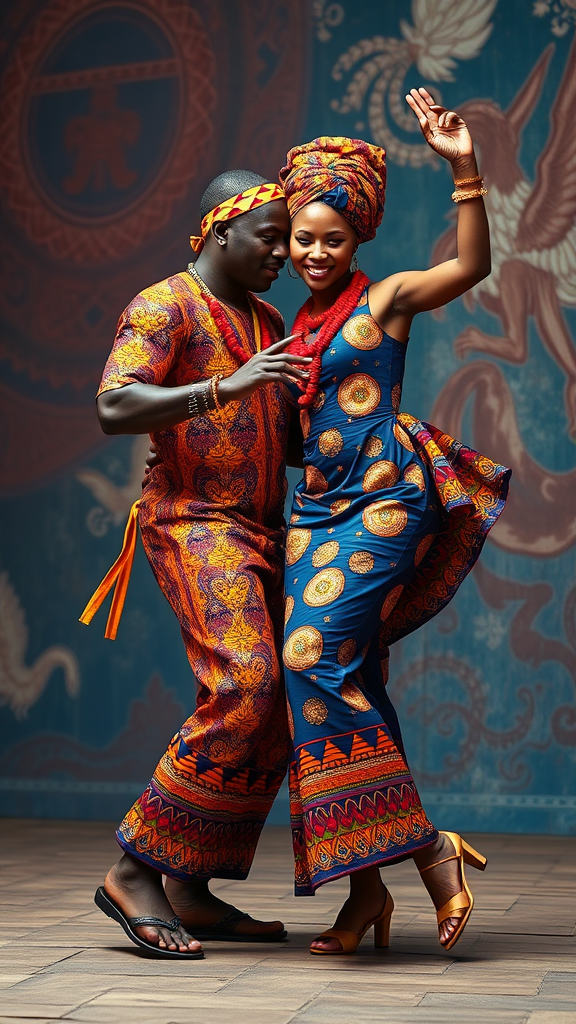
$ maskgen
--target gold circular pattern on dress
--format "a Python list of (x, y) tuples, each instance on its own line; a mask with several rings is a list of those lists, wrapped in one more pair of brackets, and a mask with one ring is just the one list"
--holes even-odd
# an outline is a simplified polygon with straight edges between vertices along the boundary
[(414, 463), (411, 463), (404, 472), (404, 480), (415, 485), (421, 491), (425, 491), (425, 481), (423, 473), (420, 467)]
[(287, 638), (284, 646), (283, 655), (284, 664), (291, 670), (300, 671), (308, 669), (317, 663), (322, 654), (323, 646), (322, 634), (315, 628), (311, 626), (302, 626), (294, 630)]
[(402, 390), (402, 386), (398, 383), (392, 388), (391, 397), (391, 402), (393, 410), (397, 413), (399, 411), (401, 399)]
[(287, 565), (291, 565), (300, 559), (307, 549), (311, 540), (311, 530), (302, 528), (293, 528), (288, 530), (286, 541), (286, 561)]
[(330, 512), (332, 516), (337, 515), (346, 510), (351, 504), (351, 499), (341, 498), (333, 502), (330, 506)]
[(408, 514), (404, 506), (399, 501), (383, 499), (368, 506), (364, 511), (362, 517), (364, 525), (370, 532), (378, 536), (389, 537), (399, 535), (404, 529), (408, 520)]
[(395, 423), (393, 427), (393, 432), (396, 439), (402, 445), (409, 451), (414, 452), (415, 450), (413, 445), (408, 435), (398, 423)]
[(325, 402), (326, 397), (325, 392), (319, 391), (316, 396), (313, 402), (312, 407), (315, 411), (321, 410)]
[(324, 701), (319, 698), (308, 698), (303, 705), (302, 710), (303, 716), (309, 724), (320, 725), (324, 723), (328, 716), (328, 709)]
[(383, 331), (369, 314), (360, 314), (348, 320), (342, 329), (342, 334), (346, 342), (355, 348), (363, 350), (371, 350), (377, 348), (381, 343), (383, 336)]
[(417, 567), (426, 555), (436, 535), (432, 533), (424, 537), (420, 542), (417, 547), (414, 559), (414, 563)]
[(339, 552), (340, 546), (338, 541), (330, 541), (322, 544), (312, 553), (312, 565), (316, 568), (320, 568), (326, 565), (336, 557)]
[(364, 454), (371, 458), (379, 456), (383, 449), (383, 443), (380, 437), (374, 435), (367, 439), (364, 445)]
[(306, 494), (311, 498), (318, 497), (325, 493), (328, 489), (328, 482), (322, 473), (315, 466), (307, 465), (305, 471)]
[(371, 709), (371, 705), (365, 696), (357, 686), (350, 681), (347, 681), (343, 684), (340, 692), (343, 699), (347, 704), (356, 710), (361, 711), (367, 711)]
[(354, 639), (350, 638), (341, 643), (338, 648), (337, 653), (337, 661), (341, 666), (346, 667), (350, 664), (356, 652), (356, 643)]
[(306, 441), (310, 431), (310, 417), (308, 412), (305, 408), (300, 411), (300, 423), (303, 437)]
[(369, 551), (357, 551), (351, 555), (348, 561), (349, 568), (354, 572), (358, 574), (365, 574), (372, 570), (374, 566), (374, 557)]
[(358, 299), (357, 307), (363, 306), (363, 305), (367, 304), (368, 299), (366, 290), (361, 296), (359, 300)]
[(347, 415), (360, 416), (366, 415), (374, 411), (380, 403), (381, 393), (379, 385), (373, 378), (366, 374), (357, 373), (345, 378), (340, 385), (338, 391), (338, 404)]
[(398, 585), (389, 592), (385, 599), (381, 610), (380, 617), (382, 621), (385, 621), (397, 603), (404, 588), (404, 585)]
[(289, 620), (292, 614), (294, 607), (294, 598), (290, 595), (286, 597), (285, 606), (285, 616), (284, 621), (285, 625)]
[(399, 470), (396, 464), (387, 460), (381, 460), (369, 466), (364, 476), (362, 485), (364, 492), (370, 492), (384, 488), (393, 486), (397, 483), (399, 476)]
[(323, 606), (331, 603), (339, 597), (343, 590), (345, 585), (344, 573), (339, 568), (326, 568), (315, 574), (306, 586), (303, 593), (303, 599), (306, 604), (313, 607)]
[(318, 439), (318, 446), (321, 454), (330, 457), (336, 456), (342, 449), (344, 445), (344, 440), (339, 430), (332, 428), (321, 433)]
[(293, 513), (290, 518), (290, 523), (293, 524), (299, 521), (301, 517), (297, 514)]

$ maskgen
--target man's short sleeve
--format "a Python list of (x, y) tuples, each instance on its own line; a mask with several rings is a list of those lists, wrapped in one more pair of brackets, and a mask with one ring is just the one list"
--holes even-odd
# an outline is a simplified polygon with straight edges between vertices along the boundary
[(105, 366), (98, 394), (136, 382), (159, 385), (163, 383), (177, 359), (181, 342), (185, 334), (185, 326), (182, 310), (167, 281), (141, 292), (130, 304), (121, 316), (112, 350)]

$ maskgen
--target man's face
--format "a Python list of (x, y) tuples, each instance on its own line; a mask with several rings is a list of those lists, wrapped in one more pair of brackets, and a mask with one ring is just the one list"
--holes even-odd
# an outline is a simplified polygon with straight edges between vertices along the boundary
[(262, 292), (267, 291), (283, 267), (289, 252), (288, 244), (290, 232), (290, 222), (286, 202), (282, 199), (264, 205), (256, 210), (236, 217), (227, 224), (225, 261), (227, 273), (239, 284), (252, 292)]

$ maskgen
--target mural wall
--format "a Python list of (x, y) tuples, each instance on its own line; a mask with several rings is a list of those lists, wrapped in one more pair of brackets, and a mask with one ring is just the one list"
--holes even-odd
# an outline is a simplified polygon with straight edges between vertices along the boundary
[[(360, 135), (387, 148), (389, 171), (387, 209), (378, 238), (361, 249), (360, 267), (373, 277), (449, 258), (455, 247), (450, 173), (426, 146), (402, 97), (410, 86), (425, 84), (439, 101), (458, 109), (471, 125), (489, 192), (487, 203), (493, 239), (493, 274), (463, 299), (414, 323), (402, 406), (514, 469), (510, 505), (487, 545), (482, 560), (445, 613), (394, 649), (390, 686), (403, 723), (407, 750), (428, 811), (441, 828), (570, 833), (576, 829), (576, 798), (570, 788), (576, 741), (576, 587), (573, 580), (576, 531), (576, 227), (575, 48), (576, 3), (571, 0), (398, 0), (330, 3), (323, 0), (22, 0), (2, 5), (0, 68), (0, 187), (1, 191), (0, 302), (2, 544), (0, 551), (0, 811), (7, 814), (115, 818), (145, 783), (170, 734), (190, 712), (195, 690), (177, 628), (140, 549), (117, 642), (103, 640), (104, 616), (87, 629), (76, 621), (85, 602), (119, 550), (127, 510), (139, 492), (146, 438), (104, 438), (95, 418), (94, 395), (119, 313), (137, 291), (187, 264), (187, 235), (196, 230), (198, 201), (208, 181), (226, 167), (246, 166), (274, 178), (289, 146), (320, 134)], [(285, 276), (270, 295), (289, 320), (306, 294)], [(286, 798), (280, 794), (273, 820), (286, 820)]]

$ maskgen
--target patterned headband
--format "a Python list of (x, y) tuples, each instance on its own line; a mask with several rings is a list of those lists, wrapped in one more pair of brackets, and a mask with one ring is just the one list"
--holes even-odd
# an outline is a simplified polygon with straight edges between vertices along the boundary
[(213, 224), (217, 221), (228, 221), (240, 215), (251, 211), (270, 202), (285, 198), (283, 189), (277, 183), (262, 183), (243, 192), (218, 205), (205, 216), (201, 223), (201, 236), (190, 236), (190, 245), (197, 254), (202, 250), (206, 238)]

